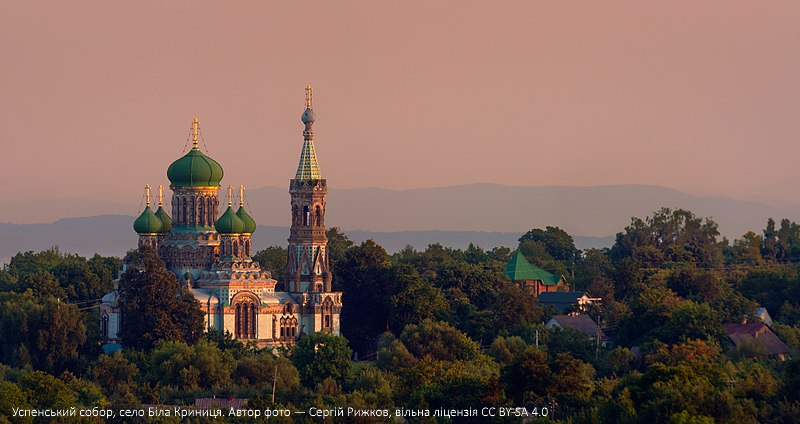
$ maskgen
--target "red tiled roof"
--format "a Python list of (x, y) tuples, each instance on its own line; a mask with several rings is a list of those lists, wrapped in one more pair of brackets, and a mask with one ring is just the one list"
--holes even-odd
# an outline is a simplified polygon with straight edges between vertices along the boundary
[(723, 324), (723, 327), (729, 337), (735, 345), (739, 346), (742, 342), (751, 341), (756, 343), (764, 347), (769, 355), (774, 356), (789, 353), (789, 349), (770, 329), (766, 324), (760, 323), (748, 323), (744, 324), (730, 323)]

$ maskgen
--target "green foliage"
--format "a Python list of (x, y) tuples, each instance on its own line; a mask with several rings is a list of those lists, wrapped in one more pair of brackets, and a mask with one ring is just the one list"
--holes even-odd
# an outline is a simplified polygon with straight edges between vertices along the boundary
[(719, 235), (718, 226), (712, 219), (695, 217), (689, 210), (663, 208), (644, 220), (633, 217), (631, 223), (623, 232), (617, 234), (615, 243), (610, 252), (612, 262), (618, 262), (625, 258), (633, 258), (645, 267), (659, 267), (668, 262), (692, 262), (701, 267), (712, 267), (720, 265), (722, 260), (722, 251), (716, 239)]
[(563, 353), (568, 353), (574, 357), (587, 362), (593, 361), (597, 347), (597, 343), (594, 337), (588, 335), (582, 331), (569, 328), (556, 328), (549, 329), (548, 338), (546, 344), (547, 351), (553, 356)]
[(480, 353), (479, 346), (463, 333), (446, 323), (429, 320), (424, 320), (418, 325), (410, 325), (405, 328), (400, 338), (409, 351), (417, 358), (428, 357), (439, 360), (450, 361), (463, 360), (467, 361), (475, 359)]
[(29, 291), (21, 294), (12, 292), (0, 293), (0, 337), (3, 341), (0, 345), (0, 361), (21, 367), (29, 364), (37, 369), (58, 373), (76, 364), (79, 351), (87, 341), (85, 319), (75, 305), (61, 302), (52, 297), (38, 298)]
[[(545, 230), (537, 229), (530, 230), (519, 239), (521, 249), (524, 244), (523, 253), (527, 257), (532, 258), (537, 257), (541, 259), (551, 259), (563, 262), (573, 262), (578, 255), (579, 251), (575, 247), (573, 239), (570, 235), (560, 228), (556, 227), (547, 226)], [(524, 249), (529, 249), (527, 253)], [(533, 243), (525, 243), (529, 241)], [(542, 255), (543, 252), (547, 256)], [(529, 252), (531, 256), (528, 256)]]
[(265, 249), (258, 251), (256, 254), (252, 256), (253, 261), (258, 262), (262, 269), (271, 272), (272, 277), (279, 280), (283, 278), (283, 275), (286, 269), (288, 254), (287, 248), (280, 246), (270, 246)]
[(125, 346), (137, 349), (151, 349), (158, 341), (165, 340), (175, 341), (180, 340), (193, 343), (203, 335), (203, 313), (197, 300), (186, 290), (180, 287), (174, 275), (166, 269), (154, 250), (147, 248), (142, 248), (129, 254), (127, 271), (121, 277), (119, 285), (119, 303), (122, 320), (119, 333)]
[(96, 254), (90, 261), (77, 255), (63, 254), (56, 248), (36, 253), (32, 252), (19, 253), (12, 258), (7, 271), (21, 282), (15, 291), (23, 291), (29, 288), (39, 295), (45, 296), (50, 295), (61, 298), (68, 298), (72, 301), (84, 301), (97, 300), (113, 289), (111, 282), (116, 272), (121, 266), (121, 261), (117, 258), (103, 257)]
[(300, 378), (297, 370), (291, 361), (284, 357), (277, 357), (271, 352), (267, 351), (263, 351), (251, 356), (245, 356), (238, 360), (232, 375), (234, 383), (244, 387), (251, 387), (258, 390), (271, 390), (274, 383), (281, 396), (299, 388), (300, 384)]
[(231, 382), (230, 378), (235, 362), (232, 355), (228, 352), (223, 351), (203, 339), (191, 346), (181, 341), (162, 341), (152, 350), (147, 359), (148, 367), (145, 376), (145, 380), (165, 386), (172, 386), (180, 389), (209, 388), (227, 387)]
[(339, 227), (332, 227), (326, 230), (326, 236), (328, 240), (327, 250), (329, 259), (331, 263), (332, 267), (339, 261), (344, 259), (346, 254), (346, 250), (353, 246), (353, 243)]
[(352, 353), (345, 338), (325, 333), (315, 333), (301, 339), (292, 351), (292, 361), (298, 370), (302, 383), (308, 387), (314, 387), (329, 378), (341, 384), (349, 376)]
[(360, 245), (347, 250), (345, 258), (336, 263), (336, 275), (342, 285), (343, 294), (342, 301), (344, 305), (341, 315), (341, 332), (350, 342), (354, 350), (363, 356), (375, 351), (377, 337), (387, 329), (392, 297), (396, 292), (393, 282), (388, 278), (390, 263), (386, 251), (372, 240), (367, 240)]
[(399, 265), (392, 268), (389, 276), (400, 288), (398, 292), (391, 297), (391, 308), (389, 314), (389, 324), (392, 331), (399, 333), (409, 324), (414, 324), (426, 319), (446, 319), (449, 315), (449, 305), (444, 295), (440, 289), (429, 284), (421, 277), (415, 269), (407, 265)]
[(136, 364), (132, 363), (119, 351), (111, 355), (101, 355), (89, 369), (87, 374), (91, 380), (100, 385), (109, 393), (122, 391), (127, 388), (131, 388), (134, 383), (134, 377), (139, 374), (139, 370)]
[[(27, 397), (20, 387), (13, 383), (8, 381), (0, 381), (0, 419), (7, 417), (12, 417), (14, 408), (23, 409), (30, 409), (31, 407)], [(17, 422), (29, 423), (32, 422), (32, 418), (28, 417), (17, 417)]]

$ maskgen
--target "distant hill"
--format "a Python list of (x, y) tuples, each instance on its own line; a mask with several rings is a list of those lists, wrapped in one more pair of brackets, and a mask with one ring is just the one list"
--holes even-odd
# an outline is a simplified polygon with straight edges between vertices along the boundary
[[(409, 190), (393, 190), (374, 188), (352, 189), (332, 189), (329, 193), (327, 223), (342, 228), (356, 241), (373, 238), (392, 252), (408, 244), (418, 248), (437, 242), (454, 247), (464, 247), (472, 242), (486, 248), (502, 245), (511, 246), (522, 233), (532, 228), (558, 226), (575, 236), (578, 247), (609, 246), (613, 241), (612, 236), (629, 224), (631, 216), (644, 217), (663, 206), (685, 208), (702, 217), (710, 216), (719, 224), (721, 233), (732, 240), (750, 230), (760, 233), (769, 217), (800, 220), (800, 206), (780, 208), (753, 201), (694, 196), (675, 190), (658, 186), (626, 185), (583, 187), (516, 187), (488, 184)], [(133, 216), (141, 206), (102, 202), (62, 200), (67, 208), (37, 205), (41, 200), (30, 199), (24, 209), (46, 211), (50, 214), (68, 214), (85, 212), (88, 216), (120, 210), (131, 210), (129, 214), (60, 219), (50, 224), (0, 224), (0, 258), (6, 258), (18, 251), (43, 249), (54, 245), (84, 255), (100, 252), (104, 254), (120, 255), (136, 245), (136, 237), (131, 228)], [(286, 188), (268, 187), (250, 190), (247, 197), (248, 209), (260, 225), (253, 240), (256, 248), (286, 243), (289, 221), (289, 196)], [(19, 202), (4, 204), (0, 219), (10, 219), (21, 206)]]
[[(14, 224), (0, 223), (0, 263), (7, 263), (11, 256), (21, 251), (40, 251), (57, 245), (62, 251), (88, 256), (98, 253), (105, 255), (123, 256), (126, 251), (136, 247), (137, 237), (130, 226), (135, 217), (114, 215), (63, 219), (50, 224)], [(482, 232), (476, 231), (423, 231), (389, 232), (345, 231), (356, 244), (368, 239), (373, 239), (391, 253), (399, 250), (408, 245), (420, 250), (426, 248), (429, 244), (440, 243), (445, 246), (464, 249), (471, 243), (488, 249), (499, 246), (514, 247), (521, 233)], [(253, 237), (254, 249), (259, 250), (272, 245), (285, 246), (289, 231), (288, 227), (260, 226)], [(604, 247), (613, 245), (613, 237), (576, 237), (576, 244), (579, 248)]]

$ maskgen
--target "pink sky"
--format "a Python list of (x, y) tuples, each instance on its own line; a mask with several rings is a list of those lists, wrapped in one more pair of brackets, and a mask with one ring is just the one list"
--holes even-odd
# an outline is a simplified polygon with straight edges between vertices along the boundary
[(143, 184), (166, 183), (166, 166), (181, 155), (193, 116), (200, 118), (208, 153), (222, 164), (226, 173), (223, 183), (283, 187), (293, 175), (300, 152), (305, 84), (315, 86), (316, 140), (322, 171), (331, 186), (342, 188), (375, 186), (400, 189), (484, 182), (518, 185), (658, 184), (700, 194), (734, 194), (800, 175), (800, 2), (744, 1), (684, 2), (384, 1), (147, 1), (102, 1), (5, 1), (0, 4), (0, 180), (0, 194), (5, 200), (33, 196), (102, 196), (121, 201), (138, 201)]

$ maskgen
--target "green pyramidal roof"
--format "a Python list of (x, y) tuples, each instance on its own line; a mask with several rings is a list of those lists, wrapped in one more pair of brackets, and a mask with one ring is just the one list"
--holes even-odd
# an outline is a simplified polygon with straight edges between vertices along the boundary
[(322, 178), (315, 151), (313, 140), (307, 139), (304, 142), (298, 167), (295, 179), (300, 180), (318, 180)]
[(565, 278), (560, 275), (555, 275), (530, 263), (518, 249), (514, 256), (508, 261), (504, 274), (508, 276), (512, 281), (529, 280), (538, 280), (542, 281), (544, 285), (555, 285)]

